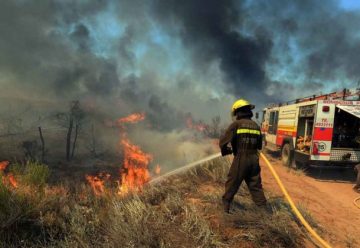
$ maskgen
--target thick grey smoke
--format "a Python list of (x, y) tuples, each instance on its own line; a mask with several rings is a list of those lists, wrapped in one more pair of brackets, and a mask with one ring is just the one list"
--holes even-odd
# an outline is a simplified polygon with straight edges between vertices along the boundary
[(338, 1), (289, 1), (279, 0), (215, 1), (186, 0), (116, 1), (45, 1), (5, 0), (0, 2), (0, 98), (0, 110), (3, 118), (10, 112), (12, 116), (25, 113), (34, 118), (47, 112), (64, 111), (72, 100), (80, 100), (87, 109), (100, 119), (113, 119), (134, 112), (147, 112), (146, 128), (165, 134), (185, 127), (186, 117), (190, 114), (196, 119), (208, 120), (218, 115), (228, 122), (231, 103), (237, 98), (244, 97), (261, 106), (271, 102), (278, 102), (312, 94), (356, 86), (360, 78), (360, 37), (358, 29), (360, 22), (359, 11), (342, 9)]
[[(12, 1), (6, 0), (1, 2), (1, 23), (0, 58), (1, 84), (13, 91), (68, 100), (92, 95), (102, 98), (124, 97), (129, 104), (140, 109), (159, 110), (159, 116), (171, 116), (171, 120), (179, 112), (189, 112), (186, 104), (178, 108), (178, 100), (172, 101), (173, 91), (183, 94), (181, 100), (185, 101), (188, 94), (192, 104), (195, 97), (194, 84), (201, 85), (196, 91), (200, 105), (206, 106), (208, 102), (221, 101), (221, 97), (248, 97), (261, 104), (286, 98), (272, 89), (282, 87), (299, 89), (302, 83), (316, 83), (314, 89), (321, 91), (318, 86), (332, 83), (334, 88), (356, 84), (360, 77), (360, 63), (357, 55), (360, 45), (357, 28), (360, 21), (359, 12), (342, 10), (334, 0), (325, 4), (315, 1), (236, 1), (160, 1), (79, 1), (71, 4), (65, 1)], [(109, 14), (124, 27), (122, 34), (104, 40), (109, 53), (104, 55), (96, 50), (100, 42), (99, 23), (105, 22)], [(170, 38), (165, 49), (150, 39), (151, 31), (154, 27)], [(160, 68), (173, 60), (184, 60), (176, 71), (163, 73)], [(140, 44), (145, 44), (148, 48), (144, 55), (137, 55)], [(183, 58), (173, 57), (172, 42)], [(202, 93), (200, 89), (206, 87), (217, 94)], [(202, 109), (195, 108), (201, 116), (209, 117)], [(220, 102), (217, 109), (224, 109)], [(214, 82), (215, 75), (220, 82)]]
[[(327, 1), (326, 3), (319, 1), (285, 1), (279, 0), (270, 2), (266, 1), (254, 1), (246, 7), (250, 16), (257, 16), (247, 20), (245, 28), (249, 30), (261, 26), (272, 33), (272, 41), (276, 44), (272, 52), (272, 59), (268, 61), (268, 72), (284, 83), (293, 83), (296, 89), (300, 89), (310, 94), (335, 90), (339, 90), (343, 87), (356, 87), (360, 78), (360, 62), (357, 56), (360, 46), (359, 32), (356, 27), (360, 24), (360, 10), (345, 10), (339, 7), (339, 1)], [(296, 91), (297, 97), (304, 94), (300, 91)]]
[(173, 25), (180, 26), (178, 35), (183, 41), (186, 47), (193, 51), (192, 58), (196, 64), (200, 64), (199, 68), (208, 66), (209, 61), (219, 60), (219, 67), (224, 73), (226, 85), (223, 86), (234, 95), (250, 95), (256, 89), (264, 89), (268, 80), (265, 69), (266, 62), (269, 60), (272, 46), (272, 40), (268, 33), (263, 28), (257, 28), (254, 32), (252, 36), (247, 36), (239, 31), (243, 23), (246, 14), (239, 2), (230, 0), (222, 1), (213, 0), (207, 1), (178, 1), (174, 0), (166, 1), (157, 0), (154, 7), (156, 15), (159, 19), (159, 23), (164, 25), (169, 29), (176, 29)]

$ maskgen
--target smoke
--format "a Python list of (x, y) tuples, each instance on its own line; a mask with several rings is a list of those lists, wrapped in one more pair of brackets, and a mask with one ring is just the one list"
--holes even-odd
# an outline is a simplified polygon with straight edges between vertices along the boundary
[[(261, 25), (273, 34), (273, 42), (277, 44), (273, 49), (271, 59), (268, 63), (268, 71), (271, 78), (275, 78), (277, 81), (291, 83), (297, 88), (309, 93), (317, 93), (332, 90), (338, 90), (344, 87), (356, 87), (360, 77), (359, 60), (356, 56), (360, 46), (359, 32), (355, 29), (360, 22), (360, 16), (359, 11), (342, 9), (339, 1), (329, 1), (325, 4), (319, 1), (284, 1), (278, 0), (270, 4), (265, 1), (255, 1), (246, 8), (250, 15), (256, 15), (258, 17), (247, 21), (246, 28), (251, 29), (255, 26)], [(302, 92), (296, 92), (298, 98)]]
[(192, 58), (195, 63), (200, 65), (199, 68), (209, 66), (209, 61), (219, 61), (219, 67), (225, 76), (224, 80), (227, 84), (223, 86), (232, 94), (237, 95), (249, 94), (255, 88), (261, 89), (265, 87), (268, 80), (265, 70), (265, 64), (269, 58), (272, 46), (272, 41), (265, 29), (257, 28), (252, 36), (246, 36), (237, 29), (243, 25), (243, 19), (246, 13), (239, 4), (235, 1), (228, 0), (224, 1), (215, 1), (217, 0), (206, 1), (205, 5), (203, 1), (181, 1), (172, 0), (168, 1), (155, 1), (155, 11), (160, 23), (165, 25), (170, 22), (168, 29), (174, 29), (173, 25), (180, 26), (178, 34), (183, 41), (186, 47), (188, 47), (193, 51)]
[(330, 1), (325, 4), (318, 1), (253, 1), (206, 1), (205, 5), (203, 1), (163, 1), (157, 0), (155, 6), (155, 10), (159, 23), (181, 38), (186, 47), (192, 51), (192, 60), (199, 65), (199, 71), (208, 67), (212, 61), (219, 61), (219, 67), (223, 73), (224, 83), (223, 87), (231, 94), (250, 98), (261, 104), (266, 102), (287, 100), (291, 97), (296, 98), (304, 95), (323, 92), (330, 88), (355, 87), (360, 77), (359, 59), (356, 55), (360, 47), (359, 33), (356, 28), (360, 22), (359, 12), (342, 9), (337, 1)]
[(137, 131), (132, 134), (133, 141), (138, 144), (142, 144), (142, 148), (152, 154), (155, 154), (153, 164), (160, 164), (168, 170), (178, 167), (217, 152), (217, 146), (208, 140), (202, 140), (199, 142), (194, 141), (191, 133), (186, 130), (178, 131), (179, 132), (173, 131), (165, 133), (160, 133), (155, 130), (134, 128)]
[(2, 116), (26, 113), (26, 123), (37, 123), (38, 115), (50, 115), (57, 111), (66, 111), (70, 101), (77, 100), (100, 121), (124, 116), (135, 111), (147, 113), (147, 128), (175, 146), (184, 136), (170, 136), (174, 132), (180, 132), (185, 127), (186, 117), (190, 114), (196, 119), (208, 121), (219, 114), (224, 122), (229, 122), (229, 108), (235, 99), (242, 97), (261, 107), (268, 103), (285, 101), (308, 95), (356, 86), (360, 78), (360, 37), (359, 33), (360, 15), (358, 11), (342, 8), (340, 2), (333, 0), (325, 4), (320, 1), (249, 0), (245, 1), (188, 0), (114, 1), (45, 1), (5, 0), (0, 2), (0, 87), (0, 111)]

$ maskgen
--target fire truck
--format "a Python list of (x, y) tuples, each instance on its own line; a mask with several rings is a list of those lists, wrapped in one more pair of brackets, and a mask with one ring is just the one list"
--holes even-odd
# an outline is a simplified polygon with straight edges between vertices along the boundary
[(360, 162), (360, 89), (344, 89), (343, 91), (322, 95), (316, 95), (299, 99), (285, 103), (269, 106), (264, 109), (261, 122), (264, 146), (267, 149), (280, 152), (283, 164), (290, 167), (299, 167), (308, 166), (321, 167), (325, 166), (330, 167), (337, 166), (348, 167)]

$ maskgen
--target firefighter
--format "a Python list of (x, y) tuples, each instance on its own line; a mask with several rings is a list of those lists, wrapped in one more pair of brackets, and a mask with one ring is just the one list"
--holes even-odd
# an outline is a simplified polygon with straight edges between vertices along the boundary
[(258, 150), (261, 150), (262, 146), (262, 138), (259, 126), (253, 121), (251, 119), (253, 115), (252, 110), (255, 106), (250, 104), (248, 101), (241, 99), (235, 102), (232, 107), (232, 115), (236, 120), (230, 125), (226, 131), (220, 138), (219, 144), (222, 156), (224, 156), (233, 153), (234, 157), (232, 164), (230, 168), (225, 186), (225, 192), (222, 198), (224, 209), (225, 212), (229, 213), (231, 203), (243, 180), (245, 180), (253, 200), (257, 206), (266, 206), (266, 199), (262, 187), (260, 171)]
[(357, 179), (356, 184), (353, 188), (355, 192), (360, 193), (360, 164), (357, 164), (354, 168), (354, 169), (357, 174)]

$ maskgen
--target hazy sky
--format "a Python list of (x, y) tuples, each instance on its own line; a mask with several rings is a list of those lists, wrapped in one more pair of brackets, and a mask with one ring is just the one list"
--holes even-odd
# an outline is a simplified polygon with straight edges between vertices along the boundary
[(356, 87), (360, 78), (360, 27), (359, 1), (272, 0), (244, 1), (154, 0), (144, 1), (136, 0), (106, 1), (100, 0), (56, 1), (2, 0), (0, 4), (0, 78), (2, 105), (20, 98), (29, 103), (48, 102), (63, 103), (77, 98), (96, 109), (118, 115), (144, 110), (155, 124), (166, 130), (176, 126), (187, 112), (198, 118), (208, 119), (216, 115), (228, 118), (230, 104), (237, 98), (245, 97), (259, 106), (269, 103), (290, 100), (298, 97), (350, 87)]

